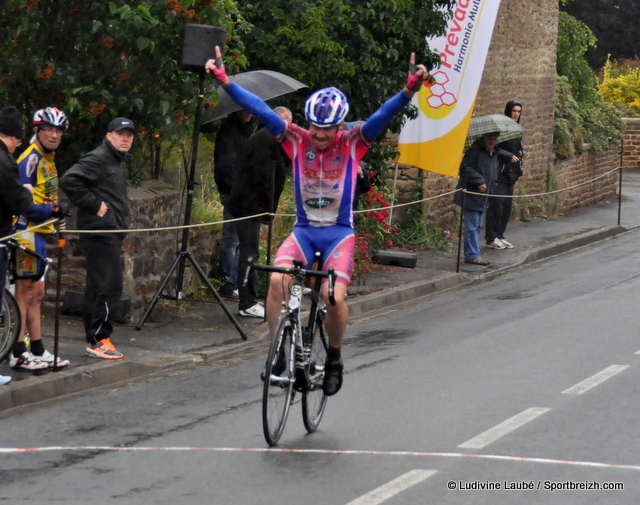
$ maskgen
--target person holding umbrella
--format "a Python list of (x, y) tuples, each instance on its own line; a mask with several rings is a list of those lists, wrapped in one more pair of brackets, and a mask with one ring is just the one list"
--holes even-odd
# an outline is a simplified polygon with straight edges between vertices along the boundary
[(460, 166), (460, 174), (456, 189), (460, 190), (464, 188), (469, 193), (465, 194), (461, 191), (457, 191), (454, 196), (454, 202), (462, 208), (464, 224), (464, 259), (465, 263), (482, 266), (486, 266), (490, 263), (480, 257), (479, 239), (481, 232), (484, 214), (487, 204), (488, 195), (491, 191), (497, 176), (497, 171), (499, 162), (496, 147), (500, 132), (495, 131), (482, 134), (465, 153)]
[[(373, 141), (383, 130), (395, 115), (401, 112), (421, 86), (428, 73), (424, 65), (415, 65), (415, 53), (411, 55), (407, 82), (401, 91), (387, 101), (363, 124), (349, 131), (339, 131), (350, 109), (346, 96), (337, 88), (326, 88), (314, 92), (306, 102), (305, 115), (310, 125), (308, 130), (284, 120), (271, 110), (264, 101), (229, 79), (224, 68), (220, 47), (215, 47), (216, 58), (208, 61), (204, 67), (237, 103), (254, 114), (281, 144), (292, 161), (296, 207), (296, 222), (293, 232), (283, 243), (276, 254), (274, 266), (292, 266), (295, 259), (301, 260), (307, 267), (314, 261), (314, 252), (319, 251), (323, 257), (323, 270), (333, 267), (338, 276), (335, 288), (335, 307), (328, 303), (325, 324), (329, 337), (323, 392), (327, 395), (336, 394), (342, 386), (343, 368), (341, 348), (349, 314), (345, 299), (353, 269), (354, 255), (353, 201), (358, 165)], [(288, 279), (281, 274), (273, 273), (271, 280), (267, 303), (267, 320), (272, 336), (275, 331), (281, 306), (287, 294)], [(323, 292), (326, 300), (328, 289), (326, 283)]]

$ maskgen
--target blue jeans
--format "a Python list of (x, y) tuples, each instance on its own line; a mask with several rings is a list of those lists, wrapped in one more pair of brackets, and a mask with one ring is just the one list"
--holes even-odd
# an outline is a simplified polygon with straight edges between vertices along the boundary
[(484, 213), (479, 211), (468, 210), (464, 210), (464, 254), (465, 260), (471, 260), (480, 256), (479, 240), (481, 235)]
[[(225, 284), (233, 289), (237, 289), (238, 257), (239, 259), (239, 240), (237, 235), (235, 222), (223, 224), (222, 237), (218, 254), (219, 260), (220, 273), (225, 279)], [(225, 204), (227, 199), (227, 195), (221, 195), (220, 200), (224, 208), (223, 217), (225, 221), (235, 218), (228, 210)]]

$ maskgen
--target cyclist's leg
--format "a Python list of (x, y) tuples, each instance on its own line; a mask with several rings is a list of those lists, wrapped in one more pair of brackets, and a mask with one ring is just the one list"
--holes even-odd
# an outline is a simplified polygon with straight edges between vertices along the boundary
[(327, 308), (327, 313), (325, 324), (329, 338), (330, 346), (336, 349), (341, 347), (345, 329), (347, 324), (349, 311), (346, 302), (346, 294), (353, 270), (354, 249), (355, 245), (353, 230), (346, 227), (334, 227), (333, 239), (331, 243), (323, 253), (324, 263), (322, 269), (326, 271), (332, 266), (337, 275), (337, 279), (334, 287), (335, 307), (330, 304), (328, 298), (328, 281), (323, 282), (323, 293)]
[[(41, 320), (41, 304), (45, 294), (45, 285), (44, 278), (38, 278), (44, 266), (42, 260), (22, 251), (17, 251), (15, 261), (16, 288), (15, 296), (19, 306), (22, 320), (21, 331), (13, 353), (16, 357), (21, 355), (27, 349), (23, 342), (28, 331), (31, 342), (36, 342), (35, 346), (39, 350), (42, 345)], [(23, 246), (36, 252), (41, 255), (46, 257), (46, 237), (39, 233), (25, 233), (17, 236), (17, 241)]]
[[(278, 273), (272, 273), (270, 281), (266, 308), (267, 318), (270, 334), (273, 336), (278, 324), (279, 317), (283, 301), (287, 301), (291, 277)], [(300, 260), (306, 265), (308, 261), (307, 258), (313, 258), (313, 251), (306, 242), (304, 235), (300, 230), (295, 229), (278, 249), (275, 256), (274, 265), (284, 267), (293, 266), (293, 260)]]
[(341, 389), (343, 366), (341, 356), (341, 348), (348, 320), (349, 312), (346, 302), (346, 293), (352, 274), (355, 242), (353, 230), (345, 227), (334, 227), (334, 239), (330, 247), (326, 249), (323, 255), (324, 259), (323, 271), (333, 267), (337, 275), (337, 279), (334, 288), (335, 307), (330, 304), (328, 298), (328, 282), (323, 283), (323, 295), (326, 301), (327, 313), (325, 320), (325, 325), (329, 339), (329, 348), (327, 354), (327, 360), (325, 364), (325, 378), (323, 386), (324, 394), (329, 395), (335, 394)]

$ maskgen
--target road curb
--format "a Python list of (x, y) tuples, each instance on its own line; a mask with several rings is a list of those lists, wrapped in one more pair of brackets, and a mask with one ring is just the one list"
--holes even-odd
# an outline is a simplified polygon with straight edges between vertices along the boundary
[(398, 287), (385, 289), (377, 293), (362, 296), (348, 301), (349, 313), (350, 317), (358, 317), (364, 314), (386, 308), (403, 303), (438, 292), (442, 292), (467, 283), (471, 281), (469, 277), (463, 274), (449, 274), (427, 281), (417, 281)]
[(612, 227), (590, 232), (580, 235), (549, 245), (534, 249), (528, 253), (526, 257), (521, 264), (526, 264), (545, 259), (590, 245), (616, 236), (634, 230), (621, 226)]

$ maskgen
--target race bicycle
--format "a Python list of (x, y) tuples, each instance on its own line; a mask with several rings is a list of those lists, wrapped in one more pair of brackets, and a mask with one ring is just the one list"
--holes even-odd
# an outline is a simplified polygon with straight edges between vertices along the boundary
[[(280, 267), (255, 264), (251, 267), (259, 271), (283, 273), (292, 277), (288, 301), (284, 304), (275, 334), (272, 340), (263, 376), (262, 420), (264, 436), (270, 447), (277, 444), (284, 430), (290, 408), (294, 401), (296, 393), (302, 394), (302, 411), (304, 426), (309, 433), (316, 432), (324, 413), (327, 397), (323, 392), (324, 368), (329, 343), (324, 324), (326, 309), (321, 292), (323, 279), (328, 279), (329, 302), (335, 306), (334, 287), (336, 275), (332, 267), (327, 272), (304, 269), (302, 262), (295, 260), (293, 267)], [(303, 327), (301, 310), (304, 296), (310, 299), (307, 323)], [(305, 279), (313, 277), (313, 288), (304, 288)], [(316, 254), (317, 263), (321, 264), (320, 255)]]

